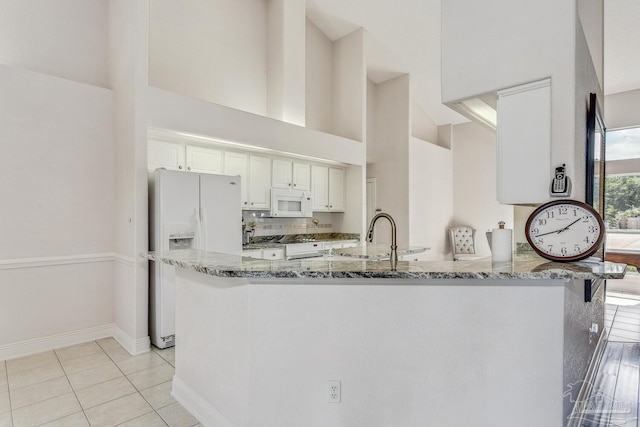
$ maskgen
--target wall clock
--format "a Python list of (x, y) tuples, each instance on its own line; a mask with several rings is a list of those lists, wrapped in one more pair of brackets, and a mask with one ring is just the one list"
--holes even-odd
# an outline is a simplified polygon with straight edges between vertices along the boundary
[(527, 240), (536, 253), (547, 259), (562, 262), (576, 261), (587, 258), (597, 252), (600, 247), (604, 237), (605, 229), (602, 219), (597, 211), (587, 204), (574, 200), (564, 199), (546, 203), (538, 207), (529, 217), (526, 223), (525, 233)]

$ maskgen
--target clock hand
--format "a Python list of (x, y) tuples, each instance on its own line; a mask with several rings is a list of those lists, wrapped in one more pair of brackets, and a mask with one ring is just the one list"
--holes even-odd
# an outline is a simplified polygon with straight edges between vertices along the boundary
[(562, 229), (557, 232), (559, 233), (568, 229), (574, 224), (580, 221), (580, 219), (578, 219), (576, 220)]
[(550, 234), (559, 233), (565, 229), (562, 229), (554, 231), (541, 234), (536, 235), (535, 237), (539, 237), (544, 236)]
[(578, 219), (576, 220), (570, 224), (558, 230), (541, 234), (539, 234), (536, 236), (534, 237), (538, 237), (545, 236), (545, 235), (557, 233), (558, 234), (568, 229), (574, 224), (580, 221), (580, 219)]

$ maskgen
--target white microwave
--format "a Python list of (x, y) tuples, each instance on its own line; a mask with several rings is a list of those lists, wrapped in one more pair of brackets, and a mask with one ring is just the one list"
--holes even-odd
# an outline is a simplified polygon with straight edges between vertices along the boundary
[(312, 217), (312, 197), (310, 192), (295, 190), (275, 188), (272, 188), (271, 193), (271, 217)]

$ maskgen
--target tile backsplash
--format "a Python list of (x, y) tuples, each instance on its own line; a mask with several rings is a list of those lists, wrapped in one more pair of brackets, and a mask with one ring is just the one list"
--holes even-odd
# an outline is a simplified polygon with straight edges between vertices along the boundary
[(256, 237), (278, 235), (301, 234), (334, 233), (332, 222), (332, 213), (315, 213), (313, 217), (309, 218), (278, 218), (264, 217), (269, 213), (266, 211), (243, 211), (244, 224), (249, 228), (253, 228), (255, 231), (253, 236)]

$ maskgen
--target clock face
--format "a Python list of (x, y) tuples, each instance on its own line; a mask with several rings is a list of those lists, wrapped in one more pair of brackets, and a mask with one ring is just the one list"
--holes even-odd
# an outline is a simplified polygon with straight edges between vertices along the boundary
[(556, 261), (573, 261), (586, 258), (594, 254), (600, 247), (604, 234), (604, 224), (598, 213), (589, 205), (573, 200), (560, 200), (544, 204), (535, 210), (530, 216), (526, 224), (525, 234), (529, 243), (538, 254), (548, 259)]

